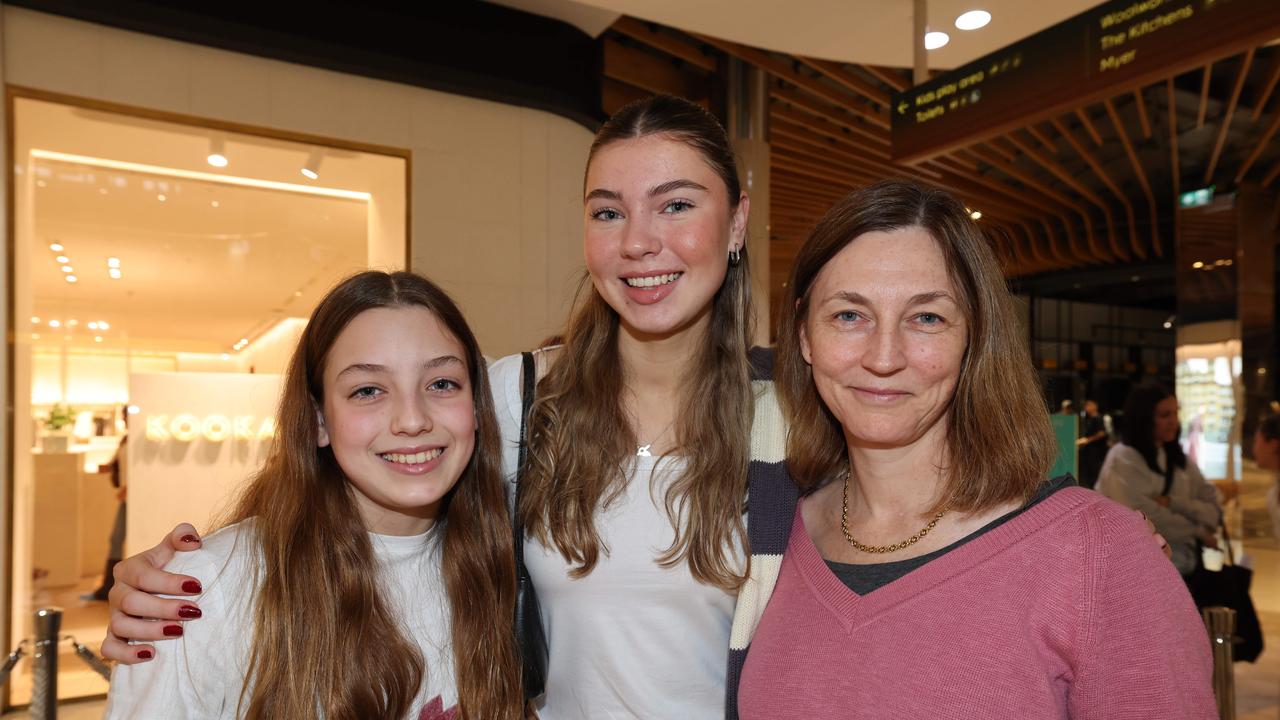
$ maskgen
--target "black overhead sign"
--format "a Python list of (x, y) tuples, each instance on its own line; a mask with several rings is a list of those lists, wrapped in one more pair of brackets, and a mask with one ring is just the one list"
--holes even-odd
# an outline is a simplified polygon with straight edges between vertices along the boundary
[(1180, 73), (1280, 37), (1280, 0), (1112, 0), (933, 80), (892, 96), (892, 154), (896, 161), (916, 162), (1046, 118), (1078, 106)]

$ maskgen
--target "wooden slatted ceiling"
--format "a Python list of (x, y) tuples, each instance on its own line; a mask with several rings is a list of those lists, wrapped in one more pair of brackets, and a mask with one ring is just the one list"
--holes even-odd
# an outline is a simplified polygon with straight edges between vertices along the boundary
[(945, 187), (983, 215), (980, 223), (1010, 276), (1022, 276), (1094, 265), (1140, 263), (1167, 257), (1176, 235), (1176, 196), (1181, 189), (1216, 183), (1219, 194), (1247, 181), (1272, 186), (1280, 175), (1280, 102), (1272, 102), (1280, 77), (1280, 47), (1254, 48), (1238, 56), (1217, 59), (1200, 69), (1147, 86), (1127, 88), (1113, 97), (910, 167), (891, 161), (888, 108), (892, 94), (909, 86), (908, 74), (902, 70), (783, 55), (711, 37), (693, 35), (623, 17), (605, 38), (606, 112), (650, 91), (684, 94), (714, 110), (722, 99), (726, 60), (733, 57), (761, 69), (770, 75), (771, 249), (772, 296), (779, 297), (794, 254), (824, 210), (849, 190), (887, 176), (911, 177)]

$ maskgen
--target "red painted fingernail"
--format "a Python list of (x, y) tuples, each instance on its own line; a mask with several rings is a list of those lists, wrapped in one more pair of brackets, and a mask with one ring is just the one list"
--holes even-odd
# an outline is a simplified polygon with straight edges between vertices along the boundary
[(189, 580), (183, 582), (181, 587), (184, 592), (191, 593), (198, 593), (202, 592), (202, 585), (197, 581)]
[(195, 535), (191, 534), (188, 534), (181, 537), (179, 541), (186, 543), (199, 543), (200, 539)]
[(152, 658), (153, 654), (151, 650), (144, 650), (137, 651), (136, 655), (138, 659), (148, 660)]
[(179, 625), (166, 625), (163, 629), (163, 634), (168, 637), (180, 637), (183, 633), (183, 628)]
[(202, 611), (196, 607), (188, 605), (181, 606), (178, 611), (180, 618), (187, 619), (194, 619), (202, 617)]

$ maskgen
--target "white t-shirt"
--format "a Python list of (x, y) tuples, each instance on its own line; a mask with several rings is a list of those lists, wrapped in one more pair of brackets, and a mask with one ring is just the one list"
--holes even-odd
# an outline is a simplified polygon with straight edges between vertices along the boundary
[[(735, 594), (694, 580), (685, 561), (665, 569), (656, 561), (675, 536), (663, 503), (666, 486), (684, 467), (680, 459), (637, 458), (625, 493), (610, 507), (596, 514), (597, 529), (607, 550), (589, 575), (575, 580), (567, 575), (572, 568), (557, 551), (527, 539), (524, 557), (539, 598), (550, 651), (547, 689), (537, 709), (542, 720), (637, 718), (723, 719), (728, 648)], [(503, 470), (510, 483), (515, 481), (521, 420), (521, 357), (513, 354), (490, 365), (490, 376), (503, 444)], [(656, 466), (657, 478), (649, 482)]]
[[(194, 576), (201, 581), (205, 592), (195, 598), (203, 611), (203, 620), (185, 623), (182, 639), (162, 644), (153, 661), (132, 666), (120, 665), (114, 669), (105, 718), (112, 720), (200, 720), (236, 718), (252, 640), (251, 565), (260, 556), (251, 523), (239, 523), (205, 537), (200, 550), (178, 554), (165, 570)], [(449, 709), (458, 703), (450, 636), (449, 607), (441, 576), (439, 532), (434, 529), (417, 536), (388, 536), (369, 533), (375, 554), (382, 566), (381, 581), (392, 612), (401, 620), (400, 632), (420, 649), (428, 670), (408, 717), (416, 720), (428, 703)], [(358, 673), (361, 658), (333, 658)]]

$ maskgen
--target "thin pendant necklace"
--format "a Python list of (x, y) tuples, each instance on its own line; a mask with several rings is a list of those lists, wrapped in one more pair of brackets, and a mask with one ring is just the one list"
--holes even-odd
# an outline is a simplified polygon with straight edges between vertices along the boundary
[(841, 530), (847, 542), (856, 549), (865, 553), (874, 554), (885, 554), (895, 552), (911, 546), (926, 536), (936, 525), (943, 516), (946, 511), (939, 511), (928, 523), (925, 527), (905, 540), (895, 544), (882, 546), (872, 546), (861, 543), (851, 535), (848, 524), (849, 489), (850, 473), (846, 473), (843, 482), (843, 502), (841, 524)]
[(672, 426), (675, 421), (674, 417), (648, 444), (637, 444), (636, 457), (653, 457), (651, 449), (655, 442), (660, 439)]

